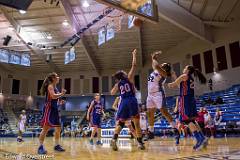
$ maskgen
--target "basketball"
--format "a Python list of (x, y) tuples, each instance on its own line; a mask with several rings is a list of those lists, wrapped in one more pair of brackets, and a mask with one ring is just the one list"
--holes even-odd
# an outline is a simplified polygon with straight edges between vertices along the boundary
[(139, 27), (142, 25), (143, 21), (141, 19), (137, 18), (135, 18), (133, 24), (134, 22), (134, 26)]

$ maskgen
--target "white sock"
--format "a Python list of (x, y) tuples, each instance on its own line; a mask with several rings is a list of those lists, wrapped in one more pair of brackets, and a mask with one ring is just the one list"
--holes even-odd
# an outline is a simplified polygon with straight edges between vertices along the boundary
[(149, 130), (150, 132), (154, 132), (154, 126), (149, 126)]
[(39, 141), (39, 144), (40, 146), (43, 145), (43, 144), (44, 143)]

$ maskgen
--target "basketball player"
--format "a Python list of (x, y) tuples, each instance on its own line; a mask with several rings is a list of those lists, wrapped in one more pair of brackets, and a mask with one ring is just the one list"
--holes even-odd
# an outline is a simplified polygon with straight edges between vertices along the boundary
[(147, 117), (146, 113), (144, 109), (145, 109), (145, 105), (142, 105), (140, 109), (141, 110), (140, 113), (140, 125), (143, 135), (146, 135), (147, 133)]
[[(137, 138), (135, 133), (135, 129), (134, 128), (131, 120), (128, 120), (130, 121), (125, 122), (125, 124), (128, 128), (131, 134), (131, 136), (134, 136), (132, 137)], [(120, 96), (116, 97), (116, 98), (112, 106), (112, 107), (114, 110), (118, 111), (118, 107), (120, 103), (121, 99), (121, 97)], [(115, 118), (117, 115), (117, 111), (116, 113)]]
[(54, 133), (55, 139), (55, 143), (54, 150), (59, 152), (63, 152), (65, 151), (59, 143), (60, 139), (61, 126), (59, 112), (58, 107), (63, 104), (63, 101), (58, 98), (62, 97), (66, 92), (65, 88), (64, 90), (63, 88), (61, 94), (56, 87), (56, 86), (59, 82), (59, 76), (55, 73), (50, 73), (45, 79), (42, 86), (41, 90), (41, 94), (46, 96), (45, 103), (43, 110), (43, 117), (41, 121), (42, 129), (39, 138), (40, 145), (38, 149), (38, 154), (47, 154), (47, 152), (44, 147), (43, 144), (44, 140), (49, 129), (53, 127), (55, 128), (55, 135)]
[(197, 114), (196, 104), (194, 96), (194, 80), (192, 76), (193, 75), (198, 78), (200, 83), (202, 84), (206, 84), (206, 79), (204, 75), (198, 70), (196, 69), (192, 66), (189, 65), (184, 68), (183, 73), (182, 75), (177, 78), (174, 82), (168, 84), (168, 88), (172, 88), (180, 86), (180, 95), (179, 116), (179, 120), (184, 123), (187, 124), (191, 132), (195, 138), (197, 142), (193, 147), (194, 150), (198, 150), (202, 148), (207, 146), (207, 140), (202, 133), (195, 121)]
[(127, 121), (132, 120), (133, 120), (135, 127), (135, 131), (138, 143), (138, 148), (142, 150), (144, 150), (145, 149), (144, 144), (142, 141), (142, 135), (139, 120), (139, 113), (137, 100), (135, 96), (135, 88), (133, 84), (134, 82), (134, 75), (136, 68), (136, 62), (137, 64), (136, 57), (137, 51), (135, 48), (132, 53), (133, 58), (132, 59), (132, 65), (131, 69), (128, 74), (122, 70), (117, 72), (114, 76), (117, 81), (117, 82), (113, 88), (112, 87), (111, 94), (113, 95), (120, 91), (121, 103), (120, 101), (116, 118), (116, 125), (113, 138), (111, 142), (112, 149), (116, 151), (118, 150), (117, 143), (118, 136), (120, 132), (124, 126)]
[(149, 126), (148, 129), (149, 130), (147, 139), (153, 139), (154, 137), (154, 115), (157, 109), (159, 109), (164, 117), (166, 118), (170, 125), (174, 128), (176, 127), (172, 117), (166, 108), (166, 101), (165, 97), (164, 84), (166, 80), (167, 77), (177, 78), (176, 77), (173, 71), (172, 73), (170, 64), (166, 63), (159, 65), (157, 61), (157, 57), (161, 54), (161, 50), (152, 54), (152, 63), (153, 71), (148, 78), (148, 91), (147, 102), (148, 118), (148, 122)]
[(25, 132), (26, 122), (27, 119), (25, 110), (22, 110), (22, 114), (20, 114), (18, 124), (18, 129), (19, 129), (18, 133), (17, 142), (23, 142), (22, 134)]
[(103, 110), (103, 106), (101, 102), (101, 97), (99, 93), (96, 93), (94, 97), (94, 99), (91, 103), (87, 113), (87, 120), (89, 120), (91, 125), (92, 129), (91, 137), (89, 143), (92, 145), (94, 145), (93, 139), (96, 133), (97, 133), (97, 136), (98, 140), (96, 142), (97, 145), (102, 145), (101, 140), (101, 123), (102, 115), (106, 116)]
[(76, 137), (77, 129), (77, 122), (76, 124), (74, 117), (73, 120), (71, 122), (71, 137), (74, 137), (72, 136)]

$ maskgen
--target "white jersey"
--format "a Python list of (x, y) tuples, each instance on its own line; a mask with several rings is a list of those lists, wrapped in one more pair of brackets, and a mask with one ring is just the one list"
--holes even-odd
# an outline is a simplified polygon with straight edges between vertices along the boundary
[(27, 119), (26, 115), (22, 115), (21, 113), (20, 118), (20, 123), (21, 123), (25, 124)]
[(160, 91), (164, 92), (164, 84), (166, 80), (167, 79), (163, 77), (158, 73), (159, 72), (155, 70), (155, 71), (152, 72), (148, 78), (148, 94), (159, 92), (162, 92)]
[(26, 115), (22, 115), (21, 113), (19, 123), (19, 129), (21, 132), (25, 132), (25, 126), (27, 118)]

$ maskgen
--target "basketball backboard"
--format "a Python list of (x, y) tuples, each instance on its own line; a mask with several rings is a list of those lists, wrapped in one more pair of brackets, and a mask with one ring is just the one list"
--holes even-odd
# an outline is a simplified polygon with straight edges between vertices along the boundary
[(115, 8), (122, 11), (140, 18), (143, 20), (147, 20), (154, 23), (158, 22), (158, 16), (157, 7), (155, 3), (155, 0), (95, 0), (98, 2), (108, 6), (111, 7)]

